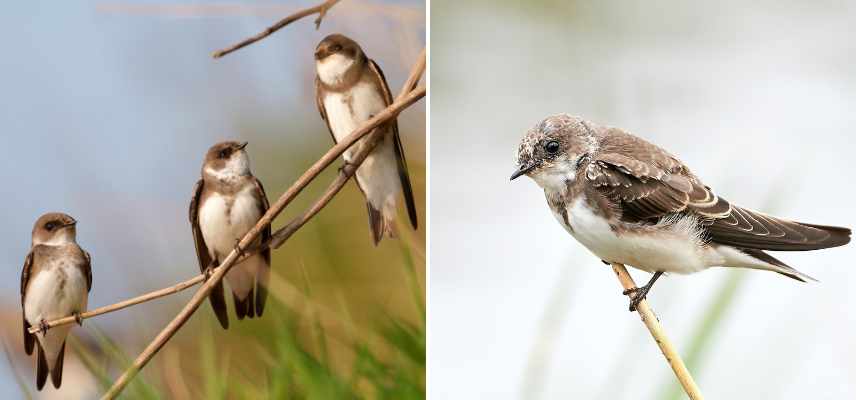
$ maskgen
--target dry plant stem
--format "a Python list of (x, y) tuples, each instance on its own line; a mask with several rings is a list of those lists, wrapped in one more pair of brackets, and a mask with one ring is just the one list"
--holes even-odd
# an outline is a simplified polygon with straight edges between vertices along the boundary
[(212, 54), (213, 58), (217, 59), (263, 39), (269, 36), (275, 32), (293, 22), (313, 14), (319, 14), (315, 21), (316, 29), (318, 29), (322, 21), (328, 10), (341, 0), (327, 0), (322, 3), (313, 7), (307, 8), (299, 11), (279, 21), (258, 34), (248, 38), (234, 45), (217, 51)]
[[(271, 223), (296, 196), (318, 175), (348, 148), (361, 138), (382, 124), (397, 116), (401, 111), (423, 97), (427, 91), (423, 86), (412, 91), (369, 120), (343, 140), (334, 146), (317, 161), (277, 200), (257, 223), (240, 241), (238, 245), (240, 249), (247, 249), (258, 238), (262, 230)], [(134, 361), (133, 365), (120, 376), (103, 398), (112, 399), (118, 395), (136, 374), (166, 343), (192, 315), (210, 293), (214, 286), (222, 280), (224, 276), (239, 259), (238, 249), (235, 249), (227, 256), (174, 319), (165, 327)]]
[[(674, 346), (668, 338), (664, 330), (648, 304), (646, 299), (642, 299), (638, 304), (636, 308), (639, 315), (659, 347), (683, 388), (691, 400), (700, 400), (704, 398), (701, 392)], [(612, 267), (624, 289), (631, 289), (636, 287), (635, 283), (624, 266), (618, 263), (611, 263)]]
[[(380, 136), (374, 135), (366, 140), (362, 150), (357, 152), (352, 163), (348, 168), (344, 168), (318, 201), (306, 212), (293, 220), (273, 234), (271, 240), (258, 246), (245, 250), (245, 256), (237, 261), (236, 264), (268, 247), (277, 249), (299, 228), (325, 206), (344, 185), (357, 169), (352, 166), (361, 163), (376, 144)], [(204, 281), (204, 275), (200, 275), (174, 285), (116, 303), (81, 313), (79, 318), (84, 319), (115, 311), (182, 291)], [(424, 71), (426, 63), (425, 50), (423, 49), (397, 99), (401, 100), (416, 87)], [(47, 329), (77, 322), (73, 315), (46, 322)], [(42, 331), (38, 325), (29, 329), (30, 334)]]
[[(87, 319), (99, 315), (123, 309), (138, 304), (180, 292), (197, 284), (204, 281), (204, 275), (199, 275), (195, 277), (169, 287), (150, 292), (130, 299), (84, 312), (79, 315), (81, 319)], [(46, 322), (47, 329), (57, 326), (75, 323), (77, 322), (75, 316), (69, 316)], [(40, 326), (34, 326), (28, 329), (30, 333), (36, 333), (41, 331)]]

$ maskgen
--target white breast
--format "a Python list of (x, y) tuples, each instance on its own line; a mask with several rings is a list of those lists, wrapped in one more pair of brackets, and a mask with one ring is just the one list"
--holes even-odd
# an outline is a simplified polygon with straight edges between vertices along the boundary
[(381, 111), (386, 107), (383, 97), (376, 87), (367, 83), (361, 82), (342, 92), (328, 92), (323, 100), (328, 122), (332, 132), (337, 142), (349, 135), (362, 123)]
[(42, 319), (50, 320), (71, 315), (75, 312), (85, 311), (88, 297), (87, 283), (86, 278), (80, 269), (74, 265), (75, 259), (58, 259), (53, 261), (53, 265), (47, 266), (32, 279), (29, 284), (25, 298), (24, 310), (26, 318), (31, 325), (37, 325)]
[(236, 194), (230, 211), (228, 210), (226, 198), (219, 194), (213, 194), (208, 197), (199, 211), (199, 225), (207, 247), (215, 258), (223, 258), (234, 249), (236, 242), (254, 226), (262, 215), (251, 192), (255, 189), (253, 185), (247, 185), (247, 187)]
[(697, 272), (709, 266), (705, 256), (705, 250), (701, 247), (692, 220), (666, 221), (660, 224), (623, 232), (620, 236), (612, 229), (607, 220), (593, 212), (584, 199), (580, 197), (567, 208), (569, 226), (565, 225), (563, 216), (555, 209), (554, 214), (561, 224), (582, 244), (598, 257), (609, 262), (618, 262), (651, 272), (660, 271), (679, 273)]

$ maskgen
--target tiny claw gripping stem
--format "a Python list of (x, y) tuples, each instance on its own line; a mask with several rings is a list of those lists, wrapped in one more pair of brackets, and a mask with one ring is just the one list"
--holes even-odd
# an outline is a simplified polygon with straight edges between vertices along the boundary
[(208, 265), (203, 272), (204, 277), (203, 282), (206, 282), (211, 276), (213, 272), (211, 265)]
[(234, 250), (237, 254), (239, 258), (241, 258), (245, 256), (245, 253), (243, 249), (241, 248), (240, 243), (240, 239), (236, 239), (235, 242)]
[(41, 319), (39, 323), (39, 332), (43, 334), (44, 334), (48, 331), (49, 327), (47, 322), (45, 319)]
[(75, 320), (79, 326), (82, 326), (83, 324), (83, 319), (80, 312), (75, 312), (74, 315)]

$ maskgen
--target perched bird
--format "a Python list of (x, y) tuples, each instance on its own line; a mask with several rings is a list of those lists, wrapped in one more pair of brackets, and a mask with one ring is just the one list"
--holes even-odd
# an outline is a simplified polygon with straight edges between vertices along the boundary
[(619, 129), (599, 126), (580, 118), (567, 115), (555, 115), (542, 120), (524, 136), (517, 153), (517, 168), (511, 179), (527, 174), (543, 189), (548, 203), (556, 219), (573, 237), (605, 262), (625, 264), (655, 274), (645, 286), (624, 292), (631, 297), (631, 312), (646, 295), (654, 283), (664, 272), (686, 274), (717, 266), (748, 268), (773, 271), (800, 281), (814, 280), (763, 251), (798, 251), (822, 249), (844, 245), (850, 241), (851, 229), (790, 221), (736, 206), (716, 195), (679, 160), (659, 147)]
[[(245, 150), (247, 143), (227, 141), (213, 145), (207, 152), (201, 171), (202, 178), (196, 183), (189, 209), (189, 216), (200, 268), (203, 273), (210, 274), (238, 245), (241, 238), (253, 228), (270, 206), (260, 180), (252, 175), (248, 156)], [(239, 320), (248, 317), (261, 316), (264, 310), (269, 279), (271, 257), (269, 247), (232, 267), (225, 276), (233, 295), (236, 314)], [(210, 293), (209, 300), (222, 327), (228, 329), (228, 315), (221, 281)], [(268, 240), (271, 236), (271, 227), (267, 226), (255, 243)]]
[[(64, 213), (48, 213), (38, 219), (33, 227), (31, 248), (24, 262), (21, 280), (21, 296), (23, 312), (23, 332), (25, 352), (31, 355), (35, 344), (37, 350), (37, 363), (36, 378), (38, 391), (43, 388), (49, 372), (54, 387), (59, 388), (61, 384), (66, 339), (71, 328), (68, 324), (47, 329), (47, 321), (74, 315), (81, 325), (80, 313), (86, 311), (89, 293), (92, 284), (91, 261), (89, 254), (76, 243), (76, 220)], [(31, 326), (41, 327), (40, 333), (32, 334), (28, 331)]]
[[(316, 73), (315, 85), (317, 105), (322, 118), (326, 122), (333, 139), (337, 143), (349, 135), (364, 122), (383, 110), (394, 101), (383, 73), (376, 63), (367, 57), (356, 42), (340, 34), (332, 34), (323, 39), (315, 49)], [(403, 192), (411, 224), (415, 230), (418, 224), (414, 198), (396, 120), (380, 127), (384, 136), (356, 171), (356, 181), (366, 199), (370, 226), (373, 240), (376, 246), (384, 235), (395, 237), (394, 222), (396, 214), (396, 200), (399, 190)], [(365, 141), (365, 137), (342, 154), (347, 164), (351, 161), (355, 152)]]

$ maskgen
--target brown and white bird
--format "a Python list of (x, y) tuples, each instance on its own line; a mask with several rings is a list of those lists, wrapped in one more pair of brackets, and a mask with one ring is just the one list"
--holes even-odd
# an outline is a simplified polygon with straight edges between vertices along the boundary
[[(315, 85), (316, 91), (316, 102), (320, 113), (333, 137), (334, 142), (338, 142), (350, 134), (364, 122), (383, 110), (394, 101), (383, 73), (376, 63), (367, 57), (356, 42), (340, 34), (332, 34), (323, 39), (315, 49), (316, 73)], [(384, 235), (395, 237), (396, 198), (399, 192), (403, 192), (411, 225), (417, 230), (417, 216), (412, 189), (396, 120), (380, 128), (384, 130), (383, 138), (356, 171), (356, 181), (366, 199), (370, 226), (373, 240), (376, 246)], [(351, 161), (354, 153), (365, 142), (364, 138), (343, 154), (346, 163)]]
[(540, 122), (524, 136), (517, 153), (517, 168), (510, 179), (527, 175), (543, 188), (548, 204), (558, 222), (577, 240), (603, 261), (625, 264), (655, 274), (644, 287), (624, 293), (631, 295), (631, 311), (648, 292), (656, 279), (664, 273), (688, 274), (715, 266), (738, 267), (773, 271), (800, 281), (814, 280), (763, 251), (804, 251), (840, 246), (850, 242), (851, 229), (790, 221), (736, 206), (716, 195), (679, 160), (659, 147), (619, 129), (605, 127), (568, 115), (554, 115)]
[[(248, 156), (245, 150), (247, 143), (225, 141), (214, 145), (207, 151), (201, 172), (202, 178), (197, 182), (190, 205), (189, 213), (200, 270), (206, 274), (219, 265), (236, 247), (240, 239), (253, 227), (269, 208), (267, 197), (260, 181), (252, 175)], [(225, 276), (233, 295), (236, 314), (239, 320), (262, 315), (266, 301), (270, 270), (271, 255), (269, 248), (233, 266)], [(228, 317), (222, 282), (210, 293), (209, 300), (222, 327), (228, 329)], [(268, 225), (256, 243), (271, 238), (271, 229)]]
[[(92, 284), (91, 261), (89, 254), (76, 243), (76, 220), (64, 213), (48, 213), (38, 219), (33, 227), (31, 248), (24, 262), (21, 280), (21, 297), (23, 312), (23, 333), (25, 350), (28, 355), (32, 353), (34, 346), (37, 350), (36, 380), (38, 391), (43, 388), (49, 373), (54, 387), (59, 388), (61, 384), (66, 340), (71, 328), (69, 324), (46, 329), (46, 321), (74, 315), (81, 324), (79, 313), (86, 311), (89, 292)], [(32, 326), (38, 326), (42, 328), (41, 332), (32, 335), (28, 330)]]

